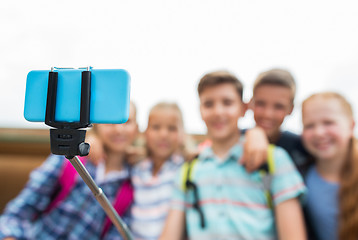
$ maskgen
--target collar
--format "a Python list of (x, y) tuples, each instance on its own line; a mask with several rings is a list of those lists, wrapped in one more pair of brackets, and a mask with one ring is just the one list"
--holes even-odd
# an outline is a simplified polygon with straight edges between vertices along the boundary
[[(237, 161), (242, 155), (243, 149), (244, 136), (241, 136), (239, 142), (232, 146), (228, 153), (226, 157), (223, 161), (219, 161), (222, 162), (225, 162), (231, 160)], [(199, 158), (200, 161), (207, 161), (218, 160), (219, 162), (218, 158), (215, 154), (212, 149), (212, 147), (207, 147), (200, 153)]]
[[(162, 167), (162, 169), (165, 169), (169, 167), (174, 165), (177, 166), (181, 165), (184, 161), (184, 157), (178, 154), (173, 154), (170, 158), (165, 161)], [(151, 170), (153, 166), (153, 162), (151, 158), (146, 158), (138, 164), (139, 169), (142, 171)]]
[(99, 184), (107, 182), (111, 182), (115, 181), (122, 180), (129, 178), (129, 170), (125, 165), (124, 168), (121, 170), (113, 170), (107, 173), (105, 173), (105, 166), (104, 161), (102, 161), (97, 165), (95, 179), (97, 184)]

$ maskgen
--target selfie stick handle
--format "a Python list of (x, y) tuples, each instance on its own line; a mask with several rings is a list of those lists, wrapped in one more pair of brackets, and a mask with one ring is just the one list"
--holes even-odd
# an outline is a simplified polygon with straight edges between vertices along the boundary
[(127, 226), (121, 219), (116, 211), (111, 204), (106, 196), (103, 192), (101, 188), (99, 188), (90, 175), (87, 170), (77, 156), (72, 157), (68, 159), (79, 174), (83, 180), (90, 189), (97, 200), (98, 201), (109, 218), (125, 240), (132, 240), (133, 238)]
[(85, 156), (89, 154), (90, 147), (89, 144), (84, 142), (85, 140), (86, 130), (83, 129), (91, 126), (90, 121), (91, 80), (91, 72), (89, 67), (87, 70), (82, 72), (81, 93), (80, 120), (79, 122), (64, 122), (56, 121), (55, 116), (57, 97), (58, 73), (53, 68), (49, 74), (48, 89), (46, 110), (45, 119), (45, 124), (54, 128), (50, 129), (51, 153), (58, 155), (64, 155), (68, 159), (92, 192), (97, 200), (100, 204), (111, 221), (125, 240), (132, 240), (133, 238), (125, 223), (124, 223), (103, 192), (97, 185), (77, 156)]

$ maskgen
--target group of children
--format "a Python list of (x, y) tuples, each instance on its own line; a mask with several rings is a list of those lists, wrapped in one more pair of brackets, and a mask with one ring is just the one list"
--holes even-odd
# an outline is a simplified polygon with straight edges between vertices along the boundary
[[(273, 69), (260, 74), (255, 82), (251, 101), (247, 105), (243, 100), (243, 85), (232, 73), (221, 71), (208, 73), (202, 77), (198, 85), (201, 116), (206, 125), (208, 140), (198, 156), (186, 160), (184, 125), (180, 109), (173, 103), (158, 103), (149, 112), (148, 125), (144, 133), (146, 144), (146, 157), (130, 166), (129, 161), (133, 154), (132, 146), (138, 134), (135, 105), (131, 103), (129, 118), (125, 124), (97, 124), (93, 130), (98, 141), (91, 145), (95, 151), (103, 146), (102, 161), (89, 158), (84, 164), (113, 205), (125, 197), (131, 204), (118, 211), (131, 230), (135, 239), (161, 240), (190, 239), (358, 239), (358, 209), (355, 205), (358, 198), (358, 143), (354, 136), (354, 121), (352, 107), (342, 95), (330, 92), (314, 94), (302, 103), (302, 115), (303, 131), (301, 136), (280, 129), (286, 116), (290, 115), (293, 109), (296, 88), (294, 79), (289, 72), (279, 69)], [(66, 168), (64, 157), (51, 155), (42, 166), (32, 172), (29, 181), (18, 197), (9, 203), (0, 219), (0, 239), (122, 239), (113, 225), (108, 225), (105, 214), (81, 179), (77, 176), (67, 196), (50, 208), (55, 198), (62, 193), (60, 181)], [(244, 131), (238, 127), (238, 120), (245, 115), (247, 108), (253, 111), (256, 127)], [(125, 196), (120, 194), (129, 181), (132, 187)]]

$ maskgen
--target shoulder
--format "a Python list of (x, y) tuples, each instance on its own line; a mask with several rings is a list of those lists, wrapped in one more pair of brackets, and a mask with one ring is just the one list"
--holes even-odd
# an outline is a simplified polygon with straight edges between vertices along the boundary
[(275, 164), (275, 168), (277, 169), (284, 168), (293, 168), (294, 166), (292, 159), (287, 151), (283, 148), (279, 146), (271, 145), (273, 146), (272, 155)]
[(194, 169), (196, 169), (198, 164), (200, 161), (200, 154), (199, 154), (186, 161), (185, 161), (180, 165), (179, 170), (178, 172), (177, 170), (177, 174), (180, 179), (184, 179), (185, 181), (188, 177), (188, 174), (194, 175), (193, 174)]
[(184, 156), (180, 154), (173, 154), (170, 159), (170, 160), (174, 165), (178, 165), (178, 166), (182, 165), (185, 161)]
[(302, 140), (301, 136), (294, 133), (287, 131), (281, 132), (281, 136), (279, 140), (276, 144), (276, 145), (281, 147), (285, 149), (291, 156), (296, 162), (296, 157), (301, 158), (299, 157), (307, 158), (309, 155), (304, 146)]
[(290, 157), (288, 153), (283, 147), (276, 145), (272, 145), (273, 147), (273, 156), (275, 160), (279, 160), (284, 159), (282, 160), (290, 159)]
[(180, 169), (182, 173), (186, 172), (192, 169), (193, 169), (193, 167), (197, 165), (199, 161), (199, 156), (201, 155), (197, 155), (188, 160), (183, 162), (180, 166)]
[(297, 197), (301, 197), (302, 201), (306, 190), (301, 176), (294, 165), (288, 153), (282, 148), (278, 146), (274, 148), (273, 154), (274, 156), (275, 170), (273, 176), (273, 181), (271, 186), (271, 190), (273, 194), (273, 198), (276, 206), (280, 203), (289, 199)]
[(277, 143), (277, 145), (283, 147), (290, 155), (298, 166), (309, 164), (310, 163), (307, 163), (308, 158), (310, 158), (310, 155), (305, 148), (303, 144), (302, 137), (302, 136), (288, 131), (284, 131), (283, 133), (282, 131), (281, 137)]
[(318, 176), (317, 173), (315, 166), (313, 166), (315, 165), (311, 166), (307, 169), (306, 173), (305, 178), (307, 184), (313, 181), (315, 181), (315, 178), (316, 180)]
[(66, 159), (62, 156), (50, 154), (40, 167), (37, 168), (31, 172), (31, 177), (40, 173), (43, 174), (49, 175), (54, 174), (61, 172), (64, 164), (64, 162)]
[(273, 173), (274, 178), (279, 179), (279, 181), (287, 181), (287, 185), (293, 178), (294, 182), (299, 183), (303, 182), (303, 180), (297, 169), (290, 156), (283, 148), (276, 146), (275, 145), (273, 152), (274, 169), (274, 175)]
[(301, 136), (292, 132), (288, 131), (283, 131), (279, 140), (277, 143), (277, 145), (281, 145), (283, 146), (288, 145), (292, 146), (298, 143), (301, 143)]
[(282, 134), (282, 136), (284, 136), (288, 138), (296, 139), (300, 139), (301, 137), (301, 136), (297, 134), (290, 131), (284, 131), (280, 134)]
[(145, 171), (150, 170), (152, 166), (152, 162), (150, 158), (146, 158), (142, 160), (135, 164), (132, 168), (132, 172), (139, 173)]
[(45, 161), (44, 164), (49, 165), (63, 165), (65, 160), (66, 160), (64, 156), (60, 155), (58, 155), (50, 154)]

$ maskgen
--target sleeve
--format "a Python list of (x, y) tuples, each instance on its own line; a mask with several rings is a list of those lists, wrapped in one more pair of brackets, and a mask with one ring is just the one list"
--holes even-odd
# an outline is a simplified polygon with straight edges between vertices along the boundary
[(275, 147), (274, 153), (275, 169), (271, 185), (271, 191), (274, 204), (276, 207), (280, 203), (293, 198), (299, 198), (303, 202), (306, 192), (306, 188), (304, 184), (303, 180), (300, 174), (294, 165), (292, 160), (287, 152), (283, 149), (279, 147)]
[(29, 231), (25, 229), (30, 229), (34, 220), (46, 209), (51, 200), (58, 183), (58, 178), (62, 171), (63, 158), (60, 156), (50, 155), (42, 165), (30, 173), (30, 178), (25, 187), (16, 198), (9, 202), (0, 218), (0, 239), (11, 236), (20, 239), (24, 239)]
[(186, 195), (185, 191), (182, 186), (183, 184), (183, 173), (185, 169), (184, 168), (184, 163), (179, 169), (176, 174), (174, 182), (172, 196), (171, 205), (171, 209), (182, 210), (180, 211), (185, 211), (186, 201)]

